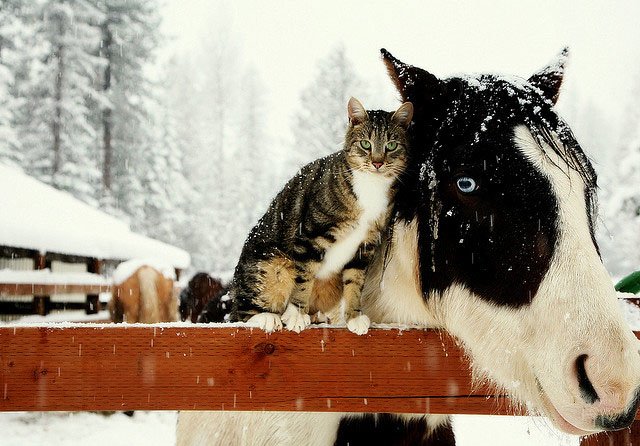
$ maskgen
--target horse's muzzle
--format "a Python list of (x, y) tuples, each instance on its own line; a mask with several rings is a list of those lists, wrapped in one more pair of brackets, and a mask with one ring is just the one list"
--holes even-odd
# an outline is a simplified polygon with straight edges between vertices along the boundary
[(638, 388), (635, 393), (635, 397), (634, 398), (625, 412), (615, 415), (598, 415), (595, 420), (596, 427), (607, 431), (620, 430), (629, 427), (634, 420), (638, 407), (640, 404), (640, 388)]

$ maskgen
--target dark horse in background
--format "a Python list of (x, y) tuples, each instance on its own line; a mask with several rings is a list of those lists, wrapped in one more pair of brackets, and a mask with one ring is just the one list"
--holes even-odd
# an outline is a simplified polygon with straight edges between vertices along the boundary
[[(640, 380), (640, 359), (637, 340), (622, 318), (610, 278), (601, 261), (594, 237), (596, 174), (571, 132), (554, 110), (562, 80), (566, 51), (553, 63), (527, 79), (489, 75), (465, 76), (441, 79), (421, 69), (402, 63), (383, 49), (383, 60), (403, 100), (415, 104), (410, 164), (397, 195), (392, 232), (366, 274), (363, 311), (375, 322), (408, 324), (445, 330), (456, 337), (470, 358), (475, 378), (493, 381), (497, 391), (510, 393), (513, 403), (549, 418), (558, 429), (577, 435), (624, 428), (631, 423), (637, 410)], [(283, 445), (453, 445), (455, 441), (449, 417), (432, 415), (246, 412), (181, 412), (177, 432), (178, 445), (212, 444)]]
[(195, 324), (203, 311), (207, 307), (206, 316), (201, 322), (207, 322), (222, 321), (226, 311), (221, 300), (222, 296), (226, 293), (227, 289), (219, 279), (215, 278), (204, 272), (199, 272), (194, 275), (180, 294), (179, 312), (182, 322), (188, 319)]

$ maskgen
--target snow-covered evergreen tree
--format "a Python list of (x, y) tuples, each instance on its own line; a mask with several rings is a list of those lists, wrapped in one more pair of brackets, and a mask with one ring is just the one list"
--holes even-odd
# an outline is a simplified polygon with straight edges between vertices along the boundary
[(100, 177), (94, 163), (95, 129), (89, 124), (91, 111), (88, 102), (97, 95), (93, 86), (94, 73), (101, 63), (100, 59), (94, 56), (95, 48), (99, 44), (98, 29), (92, 24), (99, 19), (100, 12), (88, 2), (83, 0), (46, 0), (35, 5), (26, 21), (33, 24), (33, 35), (28, 43), (30, 47), (28, 58), (21, 61), (22, 67), (21, 75), (15, 79), (15, 92), (21, 101), (15, 117), (15, 128), (25, 155), (25, 166), (28, 172), (45, 182), (70, 193), (88, 203), (95, 203), (95, 191)]
[(28, 6), (24, 0), (4, 0), (0, 9), (0, 162), (7, 163), (20, 166), (24, 164), (24, 157), (14, 127), (14, 111), (18, 105), (18, 99), (14, 95), (15, 78), (21, 53), (26, 50), (24, 44), (25, 32), (27, 28), (26, 19)]
[(212, 229), (215, 233), (225, 235), (214, 240), (214, 250), (219, 253), (215, 267), (219, 271), (232, 270), (239, 256), (246, 237), (252, 227), (267, 208), (270, 199), (267, 180), (274, 160), (269, 156), (268, 145), (264, 129), (265, 111), (264, 87), (255, 69), (248, 69), (240, 79), (237, 98), (228, 110), (235, 120), (235, 131), (231, 134), (235, 143), (232, 151), (222, 151), (220, 178), (216, 190), (220, 191), (215, 204), (216, 216)]
[(276, 161), (269, 152), (269, 144), (265, 130), (267, 110), (264, 96), (265, 86), (255, 68), (249, 68), (242, 78), (240, 95), (238, 99), (239, 110), (237, 111), (238, 123), (238, 138), (239, 146), (234, 157), (235, 163), (242, 166), (242, 173), (237, 174), (240, 183), (238, 201), (243, 203), (241, 220), (245, 228), (250, 228), (266, 210), (270, 199), (272, 186), (269, 181), (273, 179), (272, 171)]
[(615, 173), (616, 177), (607, 187), (602, 206), (603, 214), (605, 221), (604, 229), (605, 233), (601, 245), (603, 255), (608, 267), (613, 274), (621, 276), (640, 269), (640, 222), (640, 171), (640, 138), (630, 142), (621, 152)]
[(154, 52), (158, 44), (159, 36), (158, 30), (159, 19), (157, 2), (152, 0), (91, 0), (101, 11), (104, 18), (99, 23), (101, 35), (99, 54), (105, 63), (97, 87), (107, 97), (97, 119), (100, 123), (100, 145), (102, 149), (102, 204), (115, 213), (123, 213), (130, 217), (134, 229), (145, 231), (145, 208), (144, 189), (151, 190), (154, 186), (142, 184), (152, 178), (144, 175), (144, 167), (148, 160), (144, 150), (153, 150), (153, 124), (149, 103), (154, 94), (154, 86), (145, 70), (154, 60)]
[[(147, 234), (153, 237), (178, 246), (186, 246), (189, 242), (190, 232), (187, 222), (187, 214), (190, 209), (190, 205), (195, 193), (185, 177), (184, 163), (185, 141), (180, 139), (179, 126), (170, 91), (172, 82), (176, 80), (171, 78), (169, 74), (162, 79), (159, 87), (158, 100), (154, 109), (153, 120), (155, 129), (153, 147), (145, 152), (144, 175), (143, 183), (145, 203), (145, 225)], [(171, 69), (166, 71), (171, 74)]]
[(340, 45), (330, 52), (328, 56), (320, 61), (317, 66), (317, 73), (313, 81), (301, 94), (301, 107), (296, 116), (293, 128), (294, 142), (294, 148), (293, 153), (298, 155), (297, 163), (301, 165), (334, 152), (341, 148), (347, 123), (347, 102), (351, 96), (358, 97), (364, 97), (364, 83), (356, 74), (351, 62), (348, 58), (344, 46)]
[(236, 158), (239, 145), (238, 134), (234, 126), (238, 109), (237, 101), (239, 56), (235, 36), (227, 24), (220, 23), (215, 32), (210, 35), (203, 44), (199, 74), (182, 72), (181, 77), (189, 82), (175, 83), (179, 101), (185, 101), (179, 108), (178, 124), (191, 122), (188, 126), (195, 129), (189, 138), (193, 143), (185, 147), (185, 164), (189, 169), (188, 176), (190, 183), (196, 185), (197, 193), (191, 199), (191, 210), (188, 224), (193, 230), (193, 241), (198, 243), (193, 254), (195, 267), (212, 271), (225, 271), (233, 268), (239, 254), (238, 238), (243, 240), (245, 234), (240, 234), (239, 227), (244, 225), (237, 192), (242, 180), (240, 172), (245, 165)]
[(625, 109), (625, 121), (622, 126), (617, 149), (614, 140), (606, 148), (612, 152), (609, 175), (600, 175), (602, 193), (601, 202), (601, 212), (604, 224), (601, 230), (601, 249), (606, 265), (614, 275), (623, 276), (640, 269), (640, 208), (640, 107), (637, 101), (637, 95), (640, 91), (640, 72), (629, 96), (630, 100)]
[[(207, 167), (211, 160), (205, 156), (205, 146), (203, 134), (208, 132), (203, 122), (203, 110), (205, 105), (201, 94), (202, 90), (200, 73), (187, 58), (174, 55), (163, 68), (164, 76), (163, 88), (165, 93), (163, 100), (164, 112), (165, 141), (176, 148), (173, 165), (181, 164), (182, 172), (173, 171), (175, 176), (182, 176), (178, 183), (170, 185), (172, 195), (177, 201), (176, 205), (179, 209), (175, 220), (174, 229), (177, 244), (191, 253), (193, 268), (201, 270), (213, 270), (211, 249), (213, 244), (211, 225), (215, 218), (215, 211), (205, 203), (205, 190), (202, 179), (206, 177)], [(176, 160), (181, 156), (181, 161)]]

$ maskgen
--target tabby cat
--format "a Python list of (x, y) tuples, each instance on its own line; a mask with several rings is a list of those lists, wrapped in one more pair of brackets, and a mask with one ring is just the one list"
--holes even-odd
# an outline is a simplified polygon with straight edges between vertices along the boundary
[(248, 322), (267, 331), (280, 330), (283, 322), (288, 329), (299, 332), (310, 324), (310, 314), (335, 310), (343, 297), (345, 321), (349, 330), (358, 334), (367, 333), (370, 323), (369, 318), (360, 312), (360, 300), (366, 269), (389, 221), (391, 206), (398, 178), (404, 170), (407, 158), (407, 129), (413, 117), (413, 105), (408, 102), (401, 105), (395, 113), (380, 111), (366, 111), (358, 100), (351, 98), (348, 104), (349, 123), (343, 150), (312, 162), (301, 169), (276, 197), (265, 214), (248, 235), (229, 291), (233, 300), (232, 320)]

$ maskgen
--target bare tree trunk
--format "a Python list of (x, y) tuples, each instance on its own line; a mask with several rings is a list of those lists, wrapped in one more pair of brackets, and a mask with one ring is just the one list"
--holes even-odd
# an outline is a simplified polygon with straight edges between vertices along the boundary
[[(53, 184), (56, 184), (56, 176), (59, 172), (61, 167), (61, 139), (62, 117), (62, 94), (64, 73), (65, 69), (64, 60), (64, 48), (62, 45), (58, 45), (56, 54), (58, 63), (56, 80), (55, 83), (55, 104), (54, 119), (52, 123), (53, 143), (53, 154), (52, 177)], [(61, 24), (59, 28), (63, 28)]]
[[(105, 191), (110, 191), (112, 186), (111, 169), (113, 156), (112, 141), (112, 109), (110, 103), (103, 111), (102, 115), (103, 131), (103, 149), (104, 153), (103, 166), (103, 187)], [(105, 54), (107, 62), (105, 67), (103, 87), (103, 90), (107, 95), (111, 87), (112, 49), (113, 37), (107, 20), (102, 26), (102, 36)]]

